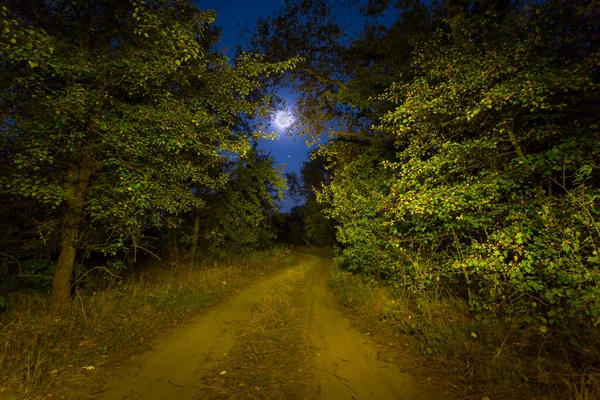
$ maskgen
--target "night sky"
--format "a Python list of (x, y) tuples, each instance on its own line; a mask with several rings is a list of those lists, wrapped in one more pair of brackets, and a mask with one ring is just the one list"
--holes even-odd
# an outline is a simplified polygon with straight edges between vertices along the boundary
[[(259, 16), (269, 16), (275, 10), (284, 5), (285, 0), (261, 0), (255, 1), (233, 0), (202, 0), (197, 2), (199, 8), (217, 10), (217, 23), (222, 29), (221, 48), (228, 48), (233, 51), (236, 44), (244, 44), (245, 38), (239, 38), (242, 28), (247, 25), (252, 30), (255, 26)], [(259, 143), (259, 148), (269, 151), (279, 165), (284, 165), (284, 172), (299, 172), (303, 162), (308, 160), (308, 151), (303, 138), (297, 139), (284, 134), (284, 129), (278, 124), (274, 120), (268, 130), (277, 132), (281, 135), (278, 141), (264, 140)], [(296, 97), (293, 92), (285, 90), (279, 93), (286, 101), (289, 107), (293, 106)], [(281, 211), (288, 211), (294, 204), (291, 199), (286, 199), (281, 206)]]
[[(285, 0), (200, 0), (195, 3), (202, 9), (217, 11), (217, 23), (222, 29), (222, 35), (219, 47), (227, 50), (231, 56), (236, 44), (243, 45), (250, 37), (240, 37), (244, 27), (254, 30), (259, 16), (267, 17), (285, 5)], [(269, 151), (279, 165), (283, 166), (285, 172), (299, 172), (303, 162), (308, 160), (309, 151), (303, 138), (296, 138), (285, 135), (281, 126), (274, 121), (268, 130), (280, 133), (280, 139), (275, 141), (267, 140), (259, 142), (259, 148)], [(361, 16), (353, 5), (349, 4), (342, 8), (337, 15), (341, 22), (345, 25), (350, 37), (357, 35), (365, 24), (365, 18)], [(287, 101), (288, 108), (292, 108), (297, 96), (290, 90), (283, 89), (279, 94)], [(381, 23), (389, 24), (396, 19), (396, 13), (393, 9), (377, 20)], [(286, 199), (281, 205), (281, 211), (288, 211), (295, 203), (290, 199)], [(321, 135), (321, 140), (326, 140), (327, 134)]]

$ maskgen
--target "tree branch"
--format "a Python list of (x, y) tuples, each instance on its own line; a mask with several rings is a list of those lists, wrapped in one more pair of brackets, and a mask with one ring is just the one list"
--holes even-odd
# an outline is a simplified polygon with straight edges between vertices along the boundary
[(312, 69), (308, 68), (296, 68), (297, 71), (303, 72), (308, 74), (314, 78), (318, 81), (322, 83), (330, 85), (334, 85), (344, 89), (346, 88), (346, 84), (345, 83), (341, 81), (328, 78), (320, 75)]
[(329, 133), (337, 136), (344, 137), (357, 138), (365, 140), (372, 141), (373, 139), (372, 137), (365, 134), (351, 132), (335, 130), (331, 130)]

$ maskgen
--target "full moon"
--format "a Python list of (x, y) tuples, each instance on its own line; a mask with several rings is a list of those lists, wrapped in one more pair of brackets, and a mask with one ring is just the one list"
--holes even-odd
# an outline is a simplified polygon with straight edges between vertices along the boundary
[(292, 122), (292, 117), (290, 113), (286, 111), (282, 111), (277, 114), (277, 116), (276, 121), (279, 126), (283, 128), (285, 128), (291, 125), (293, 121)]

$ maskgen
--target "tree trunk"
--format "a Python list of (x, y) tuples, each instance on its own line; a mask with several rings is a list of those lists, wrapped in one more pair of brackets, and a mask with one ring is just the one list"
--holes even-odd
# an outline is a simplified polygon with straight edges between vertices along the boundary
[(169, 252), (171, 261), (175, 263), (179, 263), (179, 253), (177, 239), (177, 229), (175, 228), (169, 227), (168, 230), (168, 240)]
[(189, 262), (194, 265), (196, 261), (196, 257), (198, 242), (199, 233), (200, 225), (200, 216), (198, 212), (196, 212), (195, 215), (194, 223), (193, 234), (191, 245), (188, 257), (189, 258)]
[(508, 132), (510, 141), (514, 148), (517, 154), (520, 158), (525, 159), (526, 155), (517, 138), (513, 130), (514, 124), (513, 122), (513, 126)]
[(74, 165), (69, 168), (67, 177), (65, 201), (64, 224), (60, 251), (56, 271), (54, 276), (51, 303), (53, 310), (60, 311), (69, 306), (71, 299), (71, 281), (78, 243), (79, 228), (82, 218), (86, 192), (88, 187), (91, 173), (91, 164), (89, 156), (82, 156), (80, 165)]

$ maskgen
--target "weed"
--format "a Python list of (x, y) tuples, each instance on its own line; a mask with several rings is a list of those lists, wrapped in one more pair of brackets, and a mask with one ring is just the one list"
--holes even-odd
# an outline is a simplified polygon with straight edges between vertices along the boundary
[(426, 298), (409, 298), (399, 290), (367, 280), (358, 275), (334, 269), (331, 276), (330, 285), (340, 302), (356, 314), (356, 320), (368, 328), (370, 332), (401, 337), (413, 352), (413, 356), (427, 358), (429, 368), (446, 367), (447, 378), (461, 396), (493, 395), (493, 398), (519, 398), (591, 400), (600, 398), (600, 371), (591, 364), (582, 369), (580, 360), (575, 360), (571, 343), (563, 343), (560, 338), (565, 336), (564, 332), (554, 335), (550, 332), (542, 332), (519, 319), (494, 320), (483, 317), (471, 318), (466, 301), (452, 297), (430, 296)]
[(56, 378), (88, 366), (97, 366), (107, 362), (112, 357), (118, 357), (123, 351), (143, 344), (151, 337), (156, 335), (201, 309), (215, 303), (228, 294), (234, 292), (247, 282), (290, 262), (290, 249), (277, 248), (250, 254), (228, 261), (208, 261), (195, 265), (155, 266), (146, 270), (139, 276), (132, 276), (108, 289), (100, 291), (76, 292), (71, 309), (59, 317), (51, 316), (48, 295), (35, 292), (10, 293), (6, 297), (8, 307), (0, 323), (0, 389), (13, 395), (22, 395), (56, 384)]

